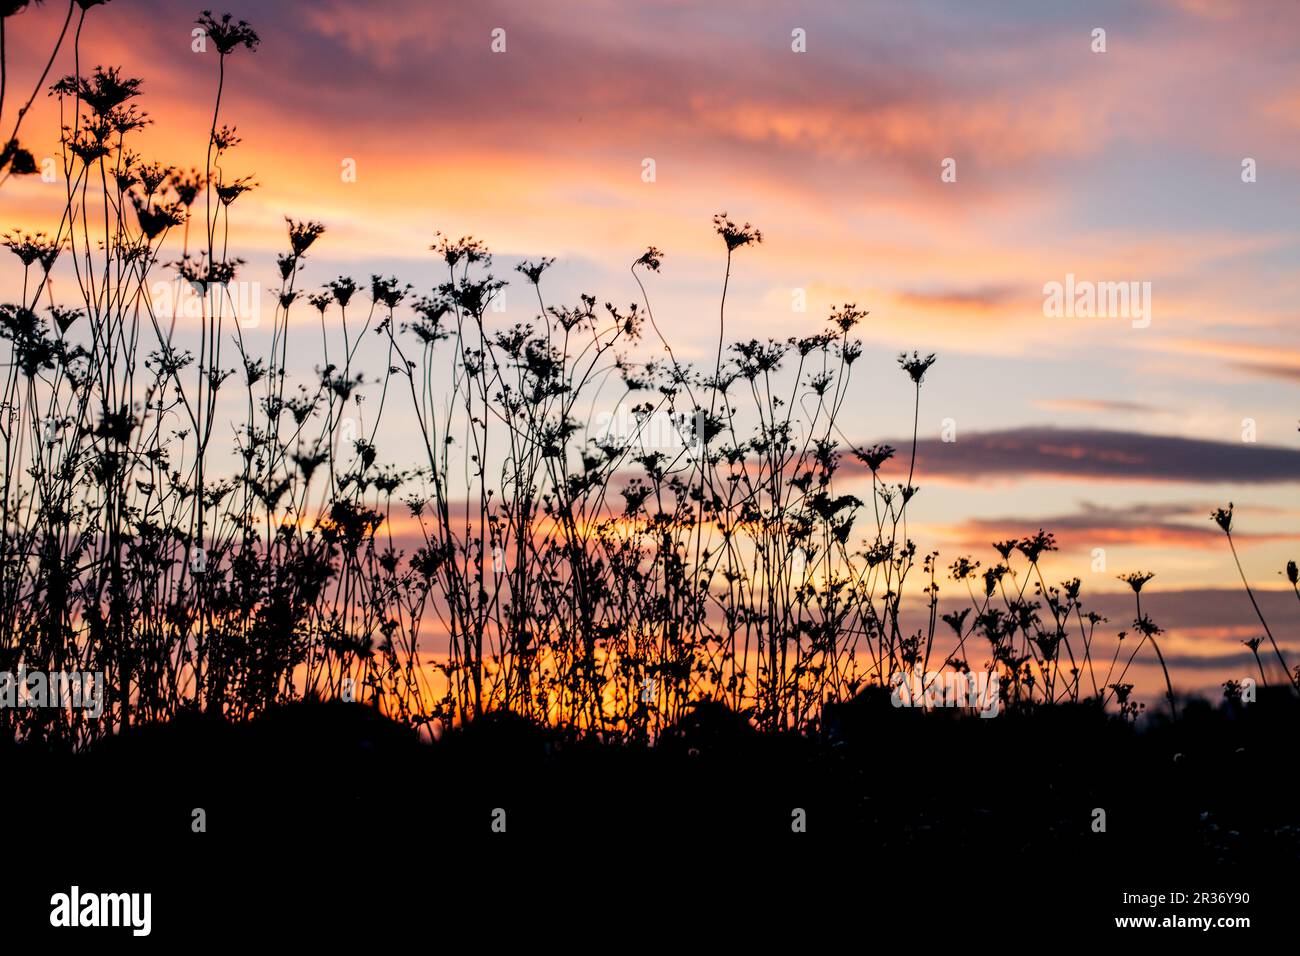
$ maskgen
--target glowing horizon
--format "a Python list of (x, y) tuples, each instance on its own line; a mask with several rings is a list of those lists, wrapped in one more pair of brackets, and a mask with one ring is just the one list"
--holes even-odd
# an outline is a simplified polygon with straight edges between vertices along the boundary
[[(1048, 558), (1057, 578), (1083, 577), (1086, 594), (1118, 594), (1122, 571), (1155, 570), (1151, 592), (1188, 593), (1191, 604), (1241, 584), (1210, 510), (1236, 501), (1236, 541), (1253, 588), (1290, 595), (1280, 569), (1300, 554), (1300, 453), (1295, 425), (1300, 384), (1299, 278), (1292, 264), (1300, 242), (1283, 176), (1300, 164), (1300, 56), (1287, 39), (1300, 25), (1300, 10), (1282, 2), (1100, 4), (1081, 14), (1060, 3), (976, 17), (955, 0), (918, 2), (905, 18), (876, 4), (829, 4), (814, 12), (771, 2), (755, 17), (742, 7), (681, 3), (631, 13), (610, 2), (531, 12), (492, 2), (462, 11), (399, 0), (383, 18), (340, 2), (236, 10), (255, 21), (264, 45), (234, 65), (223, 93), (222, 118), (244, 137), (229, 158), (231, 175), (252, 175), (261, 186), (232, 206), (231, 248), (270, 298), (286, 215), (325, 223), (299, 285), (312, 290), (338, 275), (392, 274), (424, 291), (443, 278), (429, 247), (437, 232), (484, 238), (503, 277), (522, 259), (558, 257), (545, 281), (550, 303), (568, 302), (584, 291), (619, 304), (641, 300), (627, 267), (650, 243), (666, 251), (663, 272), (647, 284), (658, 322), (683, 360), (712, 360), (725, 255), (708, 219), (722, 209), (763, 229), (764, 243), (737, 253), (728, 290), (727, 339), (816, 334), (833, 304), (853, 302), (870, 312), (843, 437), (858, 444), (910, 442), (909, 403), (894, 357), (903, 348), (940, 354), (923, 388), (914, 533), (923, 547), (990, 560), (989, 542), (1043, 528), (1057, 532), (1063, 551)], [(137, 148), (177, 167), (202, 166), (213, 90), (213, 57), (190, 50), (194, 9), (152, 0), (95, 7), (82, 36), (82, 64), (116, 65), (144, 79), (142, 107), (157, 120)], [(1138, 329), (1125, 318), (1046, 318), (1043, 285), (1066, 278), (1152, 284), (1152, 324)], [(12, 17), (8, 105), (25, 98), (63, 19), (53, 3)], [(3, 184), (0, 229), (53, 229), (64, 187), (26, 176)], [(1222, 657), (1215, 681), (1236, 674), (1253, 619), (1244, 603), (1239, 622), (1171, 633), (1175, 653)], [(55, 153), (59, 125), (53, 100), (41, 91), (19, 137), (39, 160)], [(1044, 451), (1031, 471), (1007, 472), (992, 444), (1013, 440)], [(501, 324), (530, 319), (536, 307), (519, 281), (509, 288)], [(1279, 640), (1295, 653), (1300, 606), (1277, 602)], [(292, 322), (314, 344), (316, 314), (302, 302)], [(943, 465), (945, 422), (952, 421), (961, 464)], [(45, 86), (73, 69), (65, 48)], [(1159, 463), (1131, 460), (1159, 438)], [(1107, 30), (1107, 52), (1090, 49), (1095, 27)], [(793, 29), (806, 30), (807, 53), (790, 49)], [(506, 52), (491, 51), (493, 29), (506, 30)], [(1242, 182), (1245, 159), (1258, 163), (1257, 181)], [(1092, 570), (1093, 548), (1106, 549), (1105, 571)], [(956, 159), (956, 182), (941, 179), (946, 158)], [(73, 285), (55, 271), (54, 299)], [(20, 275), (5, 254), (0, 281)], [(355, 182), (339, 176), (345, 161), (355, 160)]]

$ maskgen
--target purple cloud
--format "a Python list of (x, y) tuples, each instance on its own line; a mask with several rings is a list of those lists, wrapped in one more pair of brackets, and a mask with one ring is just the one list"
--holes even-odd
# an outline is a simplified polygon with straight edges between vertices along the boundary
[[(1027, 427), (1000, 431), (964, 434), (950, 444), (937, 439), (921, 439), (917, 448), (917, 475), (970, 481), (989, 476), (1010, 477), (1051, 476), (1064, 478), (1261, 484), (1300, 481), (1300, 449), (1124, 431), (1043, 427)], [(911, 439), (890, 442), (900, 450), (889, 476), (896, 477), (901, 467), (905, 475)]]

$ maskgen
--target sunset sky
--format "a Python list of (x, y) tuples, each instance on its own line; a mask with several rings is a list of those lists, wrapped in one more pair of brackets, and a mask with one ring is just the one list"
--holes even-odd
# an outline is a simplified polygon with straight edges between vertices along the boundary
[[(1261, 633), (1211, 510), (1235, 501), (1240, 556), (1282, 646), (1300, 654), (1300, 606), (1279, 571), (1300, 552), (1300, 57), (1300, 6), (1290, 0), (1169, 0), (1098, 2), (919, 0), (908, 4), (732, 2), (356, 3), (264, 1), (230, 9), (259, 30), (262, 47), (230, 57), (221, 117), (243, 136), (228, 167), (261, 183), (234, 207), (231, 246), (270, 287), (287, 215), (326, 224), (302, 277), (309, 290), (337, 275), (393, 274), (423, 290), (443, 278), (428, 248), (436, 231), (484, 239), (505, 278), (520, 259), (558, 258), (542, 285), (553, 303), (587, 292), (624, 305), (640, 296), (627, 268), (650, 243), (666, 251), (662, 272), (647, 283), (658, 320), (681, 358), (712, 361), (725, 252), (709, 221), (721, 210), (761, 227), (765, 242), (737, 253), (728, 300), (728, 337), (782, 337), (820, 332), (830, 305), (850, 301), (869, 311), (845, 433), (858, 443), (910, 440), (911, 386), (894, 362), (899, 349), (939, 353), (922, 391), (920, 478), (909, 531), (922, 547), (991, 560), (990, 541), (1047, 528), (1063, 547), (1046, 565), (1057, 580), (1080, 575), (1098, 610), (1123, 625), (1131, 599), (1115, 575), (1151, 569), (1149, 614), (1170, 633), (1163, 646), (1179, 689), (1208, 689), (1255, 666), (1240, 640)], [(156, 121), (135, 147), (169, 164), (201, 167), (215, 88), (216, 55), (190, 51), (195, 7), (172, 0), (115, 0), (90, 11), (81, 40), (82, 64), (118, 65), (145, 80), (140, 104)], [(1127, 318), (1046, 318), (1042, 286), (1070, 274), (1081, 280), (1151, 283), (1151, 326), (1137, 329)], [(27, 98), (62, 21), (64, 4), (52, 0), (9, 20), (10, 99)], [(28, 176), (0, 189), (0, 228), (54, 229), (64, 189)], [(41, 94), (20, 138), (39, 160), (58, 147), (54, 102)], [(507, 291), (505, 323), (532, 317), (518, 282)], [(956, 182), (940, 181), (944, 158), (956, 160)], [(343, 160), (356, 160), (357, 182), (341, 181)], [(505, 29), (506, 52), (491, 52), (493, 29)], [(1106, 549), (1106, 571), (1091, 570), (1093, 548)], [(957, 441), (940, 441), (943, 419), (955, 421)], [(794, 29), (806, 31), (806, 53), (791, 51)], [(794, 289), (806, 290), (807, 312), (791, 309)], [(1258, 181), (1242, 182), (1244, 159), (1254, 159)], [(1093, 29), (1106, 30), (1106, 52), (1093, 52)], [(73, 69), (65, 50), (50, 81)], [(8, 289), (15, 263), (6, 255), (0, 274)], [(642, 181), (644, 159), (655, 160), (655, 182)], [(1243, 442), (1243, 419), (1253, 419), (1256, 442)]]

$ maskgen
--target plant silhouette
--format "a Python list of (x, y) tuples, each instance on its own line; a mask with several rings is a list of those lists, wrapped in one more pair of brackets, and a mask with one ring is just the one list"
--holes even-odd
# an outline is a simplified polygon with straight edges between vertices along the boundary
[[(823, 731), (827, 708), (945, 670), (999, 677), (1000, 708), (1028, 713), (1069, 703), (1136, 717), (1127, 668), (1149, 644), (1163, 670), (1170, 713), (1178, 713), (1174, 684), (1139, 596), (1149, 574), (1125, 576), (1137, 599), (1136, 647), (1117, 668), (1125, 632), (1107, 637), (1104, 618), (1085, 610), (1078, 578), (1051, 585), (1042, 563), (1057, 544), (1048, 531), (994, 544), (995, 564), (922, 552), (906, 530), (918, 489), (917, 432), (926, 379), (943, 371), (934, 354), (898, 356), (912, 424), (911, 448), (857, 445), (846, 435), (849, 383), (865, 349), (853, 332), (868, 314), (850, 302), (833, 309), (823, 328), (788, 338), (727, 342), (727, 286), (762, 233), (721, 213), (712, 222), (722, 244), (718, 347), (701, 370), (679, 360), (656, 321), (649, 288), (670, 256), (651, 245), (630, 264), (639, 298), (625, 306), (584, 294), (566, 306), (547, 297), (548, 257), (514, 269), (536, 308), (529, 321), (500, 323), (491, 308), (506, 286), (482, 241), (439, 235), (431, 250), (442, 277), (422, 294), (395, 277), (338, 277), (309, 292), (302, 278), (327, 226), (289, 218), (264, 351), (255, 355), (248, 332), (246, 265), (225, 238), (255, 176), (235, 173), (240, 138), (223, 111), (222, 92), (261, 41), (249, 23), (205, 10), (196, 21), (218, 56), (204, 168), (187, 170), (143, 160), (131, 149), (149, 118), (137, 107), (147, 85), (124, 68), (97, 66), (46, 85), (61, 114), (62, 221), (54, 235), (11, 230), (3, 241), (23, 270), (0, 313), (4, 344), (0, 671), (103, 671), (108, 689), (105, 712), (0, 708), (5, 735), (76, 748), (127, 727), (202, 711), (240, 722), (291, 700), (339, 698), (370, 702), (407, 725), (450, 728), (498, 710), (612, 740), (684, 739), (682, 728), (734, 730), (717, 707), (764, 731)], [(0, 164), (1, 181), (36, 171), (18, 136), (30, 99), (19, 109)], [(48, 279), (58, 265), (75, 277), (76, 304), (56, 303)], [(601, 411), (630, 405), (632, 426), (619, 434), (592, 425)], [(940, 584), (969, 593), (969, 608), (939, 615)], [(91, 3), (78, 3), (57, 43), (77, 44)], [(315, 378), (303, 381), (289, 361), (319, 347)], [(1269, 641), (1292, 686), (1299, 682), (1260, 614)], [(674, 442), (650, 434), (660, 421), (673, 422)], [(869, 502), (844, 490), (869, 480)], [(1215, 516), (1231, 543), (1231, 509)], [(377, 342), (387, 361), (363, 364)], [(908, 588), (924, 597), (909, 611)]]

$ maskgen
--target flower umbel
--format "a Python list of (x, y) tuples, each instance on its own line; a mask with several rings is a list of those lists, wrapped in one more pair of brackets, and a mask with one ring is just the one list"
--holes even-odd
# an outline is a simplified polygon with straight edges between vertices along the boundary
[(762, 232), (746, 221), (743, 226), (738, 226), (728, 218), (726, 212), (714, 215), (713, 220), (715, 231), (724, 239), (728, 252), (753, 243), (762, 243)]
[(1131, 572), (1127, 574), (1118, 576), (1118, 579), (1128, 584), (1135, 593), (1140, 593), (1143, 587), (1148, 581), (1154, 577), (1154, 572)]
[(1233, 517), (1233, 504), (1231, 501), (1226, 509), (1219, 508), (1212, 513), (1211, 517), (1226, 534), (1231, 534), (1232, 521)]
[(911, 378), (918, 387), (922, 382), (926, 373), (936, 360), (936, 355), (932, 353), (922, 359), (917, 351), (913, 351), (910, 359), (906, 352), (900, 353), (898, 360), (900, 366)]
[(234, 21), (230, 13), (223, 14), (219, 19), (214, 17), (210, 10), (204, 10), (195, 22), (202, 28), (222, 56), (229, 54), (242, 45), (250, 51), (255, 51), (260, 42), (260, 37), (245, 20)]

